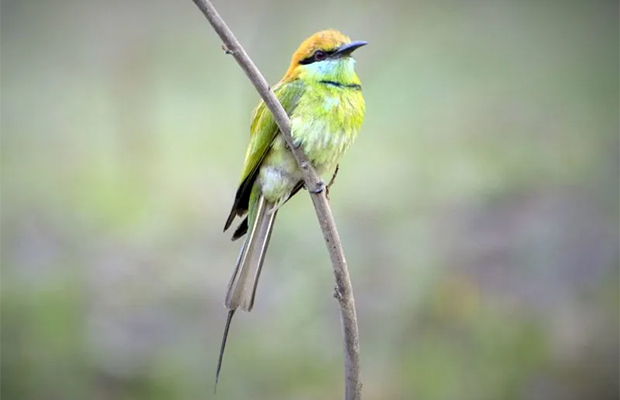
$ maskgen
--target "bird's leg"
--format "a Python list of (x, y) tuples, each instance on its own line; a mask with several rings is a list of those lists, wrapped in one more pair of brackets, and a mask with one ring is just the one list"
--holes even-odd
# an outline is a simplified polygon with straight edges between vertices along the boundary
[(224, 44), (222, 44), (221, 49), (228, 55), (234, 55), (235, 53), (235, 51), (231, 50)]
[(309, 188), (309, 190), (311, 193), (318, 194), (324, 191), (326, 187), (326, 186), (325, 182), (323, 180), (319, 179), (319, 180), (317, 183), (317, 184), (314, 189), (310, 190)]
[(317, 184), (317, 185), (314, 190), (308, 190), (312, 193), (316, 193), (315, 194), (321, 193), (324, 189), (326, 192), (326, 197), (329, 201), (329, 192), (330, 188), (334, 183), (339, 170), (339, 164), (338, 164), (335, 169), (333, 174), (328, 184), (326, 185), (321, 179)]
[(338, 301), (342, 301), (343, 296), (338, 286), (336, 284), (335, 288), (334, 286), (333, 297), (337, 299)]
[[(302, 142), (303, 141), (295, 139), (293, 142), (293, 147), (296, 149), (302, 146)], [(290, 150), (290, 146), (289, 146), (288, 142), (285, 142), (285, 148), (288, 150)]]
[(326, 197), (328, 201), (329, 199), (329, 192), (331, 187), (334, 183), (339, 170), (339, 165), (338, 163), (331, 178), (329, 182), (326, 187)]

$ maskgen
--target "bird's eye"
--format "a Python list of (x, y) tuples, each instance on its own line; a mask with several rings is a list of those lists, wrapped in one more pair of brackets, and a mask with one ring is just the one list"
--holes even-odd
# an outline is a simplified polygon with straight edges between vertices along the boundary
[(316, 61), (320, 61), (324, 60), (327, 56), (327, 53), (321, 50), (317, 50), (314, 54), (314, 58)]

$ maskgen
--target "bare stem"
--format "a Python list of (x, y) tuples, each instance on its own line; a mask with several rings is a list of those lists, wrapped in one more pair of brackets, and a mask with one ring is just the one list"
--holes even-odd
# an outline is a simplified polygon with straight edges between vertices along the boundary
[(335, 182), (335, 180), (339, 171), (339, 164), (337, 164), (332, 176), (329, 182), (326, 187), (326, 196), (327, 200), (330, 200), (329, 194), (331, 193), (329, 191), (331, 187)]
[(332, 213), (324, 190), (318, 192), (311, 189), (322, 187), (322, 181), (308, 160), (301, 147), (295, 147), (291, 134), (291, 123), (285, 111), (270, 88), (267, 82), (213, 6), (209, 0), (192, 0), (203, 13), (224, 43), (226, 53), (232, 55), (247, 75), (271, 112), (282, 134), (301, 169), (306, 187), (309, 188), (319, 223), (330, 255), (336, 282), (336, 297), (339, 303), (344, 339), (345, 361), (345, 400), (361, 400), (361, 387), (359, 363), (359, 339), (355, 305), (352, 287), (343, 250)]

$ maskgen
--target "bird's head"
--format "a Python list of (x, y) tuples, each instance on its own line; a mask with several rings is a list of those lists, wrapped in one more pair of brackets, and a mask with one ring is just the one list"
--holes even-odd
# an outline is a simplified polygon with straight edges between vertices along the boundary
[(335, 30), (325, 30), (316, 33), (305, 40), (293, 55), (289, 69), (282, 81), (291, 81), (296, 79), (327, 80), (342, 83), (360, 83), (354, 71), (355, 60), (351, 57), (351, 53), (358, 48), (368, 43), (363, 41), (351, 41), (350, 38)]

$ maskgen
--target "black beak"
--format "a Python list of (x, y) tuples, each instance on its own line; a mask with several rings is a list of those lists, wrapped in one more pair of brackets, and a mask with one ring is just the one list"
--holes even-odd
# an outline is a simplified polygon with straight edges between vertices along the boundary
[(353, 41), (353, 42), (345, 44), (338, 48), (332, 55), (332, 57), (339, 57), (348, 56), (355, 50), (360, 47), (364, 46), (368, 44), (368, 42), (362, 41)]

